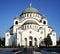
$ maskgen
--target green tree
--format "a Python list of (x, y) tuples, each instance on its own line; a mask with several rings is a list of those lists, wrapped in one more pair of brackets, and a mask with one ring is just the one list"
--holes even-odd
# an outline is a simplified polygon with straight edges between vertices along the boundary
[(50, 47), (48, 46), (52, 45), (52, 41), (49, 33), (47, 36), (47, 38), (44, 38), (44, 44), (47, 46), (45, 47)]
[(19, 49), (20, 48), (20, 44), (18, 44)]
[(0, 37), (0, 48), (2, 43), (1, 39)]
[(4, 47), (5, 45), (5, 38), (1, 38), (0, 36), (0, 47)]
[(48, 46), (52, 45), (52, 41), (49, 33), (47, 36), (47, 40), (48, 44), (47, 42)]
[(2, 38), (2, 46), (5, 46), (5, 38)]
[(59, 45), (60, 47), (60, 37), (58, 41), (57, 39), (57, 45)]
[(44, 38), (44, 43), (46, 46), (47, 47), (48, 46), (48, 42), (47, 38)]

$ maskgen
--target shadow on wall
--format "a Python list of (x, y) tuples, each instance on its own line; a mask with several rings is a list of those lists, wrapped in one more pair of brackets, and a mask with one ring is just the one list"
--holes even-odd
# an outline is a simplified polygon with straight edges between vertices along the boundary
[(12, 42), (13, 38), (12, 36), (14, 35), (11, 35), (9, 39), (9, 46), (12, 46)]

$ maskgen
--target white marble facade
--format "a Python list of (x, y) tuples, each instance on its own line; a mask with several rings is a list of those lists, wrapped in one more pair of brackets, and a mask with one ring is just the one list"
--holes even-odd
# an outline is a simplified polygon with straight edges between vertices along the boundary
[(47, 36), (49, 33), (52, 40), (52, 44), (53, 42), (52, 46), (56, 46), (56, 33), (48, 24), (47, 18), (43, 17), (43, 15), (36, 9), (30, 6), (30, 7), (23, 10), (19, 17), (15, 17), (13, 26), (11, 26), (7, 32), (5, 34), (5, 46), (13, 46), (11, 45), (19, 46), (17, 45), (24, 46), (38, 46), (38, 48), (41, 43), (41, 41), (43, 41), (46, 36), (47, 38)]

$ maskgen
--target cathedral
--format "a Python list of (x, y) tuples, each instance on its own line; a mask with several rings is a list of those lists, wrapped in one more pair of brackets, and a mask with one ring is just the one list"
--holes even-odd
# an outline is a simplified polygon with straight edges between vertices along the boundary
[(32, 7), (32, 4), (30, 4), (30, 6), (22, 11), (22, 13), (18, 16), (20, 17), (15, 17), (14, 20), (14, 22), (12, 26), (6, 31), (5, 36), (5, 46), (38, 46), (39, 48), (39, 45), (45, 45), (40, 42), (44, 41), (44, 37), (45, 39), (49, 33), (50, 36), (52, 41), (52, 46), (56, 46), (56, 33), (48, 24), (47, 18), (42, 15), (39, 11), (40, 10), (35, 9), (37, 8)]

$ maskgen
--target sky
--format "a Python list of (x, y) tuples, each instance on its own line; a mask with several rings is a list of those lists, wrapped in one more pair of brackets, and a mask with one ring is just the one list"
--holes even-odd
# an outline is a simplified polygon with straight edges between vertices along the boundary
[(20, 15), (25, 8), (28, 8), (30, 3), (32, 3), (32, 7), (33, 7), (39, 10), (40, 13), (47, 18), (48, 22), (49, 25), (56, 31), (57, 35), (57, 40), (60, 36), (60, 0), (0, 0), (0, 37), (5, 37), (5, 32), (13, 25), (14, 19), (15, 17)]

